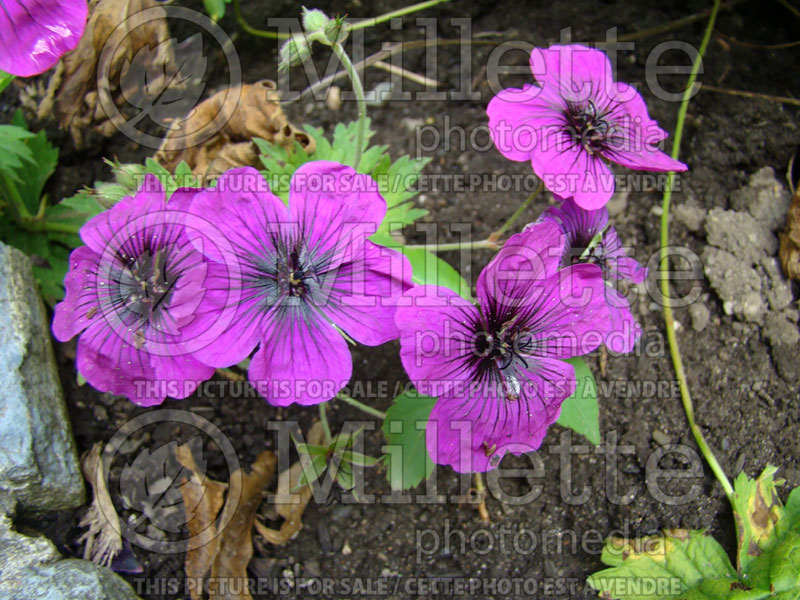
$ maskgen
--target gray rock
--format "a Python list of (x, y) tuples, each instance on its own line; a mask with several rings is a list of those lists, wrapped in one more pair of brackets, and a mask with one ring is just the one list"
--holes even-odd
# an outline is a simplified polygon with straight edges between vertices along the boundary
[(774, 256), (778, 249), (778, 240), (769, 228), (749, 214), (742, 212), (728, 211), (718, 208), (709, 211), (705, 224), (707, 235), (708, 243), (731, 253), (749, 266), (758, 263), (763, 257)]
[(768, 308), (761, 297), (761, 277), (757, 271), (729, 252), (710, 246), (703, 250), (703, 263), (706, 276), (712, 287), (723, 302), (723, 308), (726, 314), (732, 314), (744, 320), (761, 323)]
[(763, 258), (760, 263), (762, 282), (762, 289), (764, 290), (766, 298), (772, 311), (780, 311), (790, 306), (793, 300), (793, 295), (790, 281), (784, 275), (778, 259), (774, 257)]
[(738, 211), (746, 211), (757, 220), (773, 231), (782, 227), (785, 222), (787, 212), (791, 199), (790, 194), (776, 177), (772, 167), (764, 167), (754, 174), (749, 181), (748, 186), (735, 191), (731, 196), (731, 206)]
[(0, 493), (32, 511), (59, 510), (81, 506), (84, 498), (84, 487), (50, 341), (50, 330), (43, 304), (33, 277), (29, 260), (23, 253), (0, 243), (0, 330), (0, 483)]
[(0, 514), (0, 600), (29, 600), (33, 598), (52, 600), (139, 600), (132, 588), (121, 578), (109, 569), (84, 560), (70, 559), (63, 560), (50, 540), (44, 537), (29, 537), (12, 530), (9, 517)]
[(699, 301), (689, 306), (688, 310), (692, 321), (692, 328), (698, 332), (702, 332), (707, 326), (710, 320), (710, 311), (704, 304)]
[(764, 326), (762, 330), (765, 337), (769, 342), (773, 349), (782, 345), (789, 346), (796, 346), (800, 341), (800, 331), (798, 331), (798, 311), (791, 309), (780, 312), (771, 312), (766, 316)]
[(688, 200), (687, 202), (675, 204), (672, 210), (677, 220), (686, 226), (690, 231), (697, 232), (701, 230), (705, 219), (705, 211), (693, 200)]

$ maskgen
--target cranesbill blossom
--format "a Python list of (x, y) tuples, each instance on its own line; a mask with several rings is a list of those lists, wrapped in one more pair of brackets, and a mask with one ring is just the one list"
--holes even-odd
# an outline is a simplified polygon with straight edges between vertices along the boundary
[(0, 0), (0, 70), (19, 76), (27, 77), (41, 73), (55, 65), (62, 55), (76, 47), (85, 29), (88, 11), (87, 0)]
[(533, 169), (550, 191), (562, 197), (572, 196), (581, 208), (596, 209), (605, 205), (614, 191), (614, 176), (606, 161), (614, 162), (629, 168), (656, 171), (685, 171), (687, 167), (659, 150), (656, 145), (668, 136), (649, 115), (642, 97), (628, 84), (614, 81), (611, 64), (604, 52), (579, 45), (554, 45), (547, 49), (533, 49), (529, 65), (539, 85), (526, 85), (521, 89), (511, 88), (503, 90), (489, 102), (487, 109), (491, 136), (498, 150), (506, 157), (515, 161), (530, 161)]
[(411, 306), (398, 308), (396, 320), (401, 327), (401, 359), (408, 376), (420, 392), (438, 398), (430, 416), (426, 432), (428, 450), (434, 462), (450, 465), (459, 472), (485, 471), (496, 466), (507, 451), (518, 455), (539, 448), (548, 426), (558, 419), (562, 402), (577, 389), (573, 366), (563, 360), (588, 353), (600, 344), (608, 325), (608, 309), (604, 300), (602, 275), (599, 267), (585, 263), (560, 269), (565, 239), (558, 226), (544, 222), (510, 238), (477, 279), (477, 306), (446, 289), (432, 286), (417, 286), (408, 292), (415, 302)]
[(184, 211), (192, 195), (188, 190), (175, 192), (168, 203), (158, 180), (149, 174), (141, 190), (88, 221), (79, 232), (86, 245), (73, 250), (69, 260), (70, 269), (65, 279), (66, 297), (56, 306), (52, 329), (56, 338), (65, 341), (80, 334), (77, 346), (77, 369), (97, 390), (125, 395), (137, 404), (148, 406), (161, 403), (167, 396), (183, 398), (193, 393), (200, 381), (210, 378), (215, 370), (191, 356), (188, 325), (195, 319), (195, 310), (203, 297), (209, 269), (205, 260), (186, 237), (183, 222)]
[[(605, 339), (606, 346), (614, 352), (626, 353), (632, 350), (641, 334), (641, 327), (632, 314), (627, 298), (618, 291), (610, 280), (624, 280), (637, 284), (643, 282), (647, 275), (647, 269), (643, 267), (634, 259), (628, 256), (613, 226), (608, 226), (608, 212), (606, 208), (588, 211), (581, 208), (569, 197), (559, 205), (548, 208), (540, 218), (540, 222), (553, 222), (558, 224), (567, 237), (567, 242), (562, 260), (564, 266), (583, 263), (595, 264), (599, 266), (607, 283), (605, 290), (610, 315), (611, 325)], [(595, 240), (596, 235), (601, 237)]]
[(370, 347), (399, 337), (394, 318), (398, 298), (410, 287), (411, 266), (402, 254), (377, 245), (366, 239), (383, 221), (387, 207), (373, 179), (339, 163), (316, 161), (303, 165), (291, 178), (288, 207), (270, 191), (262, 176), (252, 168), (234, 169), (223, 174), (216, 186), (195, 196), (187, 223), (197, 245), (210, 259), (225, 267), (227, 275), (219, 281), (200, 309), (206, 314), (198, 323), (208, 343), (198, 345), (195, 356), (212, 366), (225, 366), (242, 361), (258, 347), (250, 362), (248, 377), (258, 392), (274, 405), (315, 404), (329, 400), (348, 383), (352, 373), (352, 358), (343, 334)]

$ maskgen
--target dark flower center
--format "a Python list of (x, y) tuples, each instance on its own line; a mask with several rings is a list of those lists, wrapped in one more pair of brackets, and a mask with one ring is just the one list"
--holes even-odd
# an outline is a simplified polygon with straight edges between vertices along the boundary
[(590, 248), (588, 252), (584, 255), (586, 251), (586, 247), (574, 246), (570, 249), (569, 264), (573, 265), (578, 264), (595, 264), (602, 270), (604, 278), (607, 273), (608, 261), (604, 251), (602, 240)]
[(114, 304), (122, 306), (127, 316), (139, 321), (153, 323), (168, 304), (179, 275), (168, 268), (169, 251), (166, 247), (153, 251), (147, 248), (137, 256), (129, 256), (123, 250), (116, 255), (121, 264), (117, 277), (112, 278), (112, 282), (116, 285), (116, 289), (112, 289), (112, 297)]
[(600, 112), (592, 100), (585, 103), (578, 103), (568, 102), (565, 115), (573, 140), (581, 145), (585, 150), (591, 154), (602, 151), (605, 147), (612, 128), (609, 122), (605, 119), (606, 113)]
[(297, 297), (304, 296), (309, 290), (306, 272), (303, 262), (300, 258), (297, 250), (292, 250), (289, 255), (285, 260), (276, 262), (276, 267), (277, 279), (281, 288), (290, 296)]
[(497, 382), (502, 385), (507, 399), (517, 400), (519, 392), (519, 380), (516, 371), (517, 366), (529, 368), (528, 360), (534, 348), (534, 339), (528, 329), (518, 323), (519, 314), (503, 320), (490, 315), (482, 328), (477, 323), (473, 352), (473, 364), (479, 379)]

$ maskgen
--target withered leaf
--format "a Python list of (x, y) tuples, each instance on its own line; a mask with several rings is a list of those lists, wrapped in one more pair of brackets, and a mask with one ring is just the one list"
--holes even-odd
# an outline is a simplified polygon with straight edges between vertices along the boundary
[[(293, 146), (296, 140), (310, 154), (315, 148), (315, 142), (308, 134), (290, 124), (279, 105), (275, 82), (268, 79), (251, 84), (245, 84), (238, 88), (228, 88), (219, 91), (198, 105), (187, 119), (176, 123), (169, 132), (155, 158), (163, 166), (171, 171), (182, 161), (186, 162), (197, 175), (219, 174), (232, 166), (258, 166), (257, 152), (250, 139), (257, 137), (288, 148)], [(231, 98), (236, 98), (238, 92), (238, 101), (232, 103)], [(251, 147), (249, 152), (244, 150), (245, 145)], [(227, 150), (234, 145), (239, 146), (234, 150)]]
[[(174, 39), (168, 39), (153, 47), (145, 46), (139, 49), (131, 61), (125, 59), (122, 65), (120, 80), (121, 93), (127, 102), (142, 110), (134, 119), (139, 120), (148, 117), (163, 128), (169, 128), (174, 121), (187, 115), (200, 97), (205, 87), (202, 78), (206, 71), (207, 59), (203, 54), (202, 35), (197, 33), (176, 46)], [(165, 45), (169, 45), (174, 48), (161, 48)]]
[[(279, 530), (267, 527), (256, 519), (255, 526), (260, 535), (268, 542), (275, 545), (283, 545), (292, 539), (303, 527), (302, 516), (306, 507), (312, 496), (312, 489), (310, 485), (306, 485), (293, 492), (299, 483), (303, 472), (303, 465), (298, 461), (279, 475), (277, 492), (274, 499), (277, 513), (285, 519)], [(324, 431), (320, 422), (316, 422), (308, 433), (308, 443), (315, 445), (322, 444), (324, 439)]]
[[(223, 504), (223, 499), (227, 486), (204, 476), (200, 473), (189, 444), (184, 444), (176, 448), (176, 456), (178, 460), (191, 475), (187, 477), (184, 471), (184, 480), (180, 488), (183, 497), (184, 507), (194, 507), (192, 516), (187, 513), (187, 527), (193, 543), (187, 551), (185, 559), (185, 570), (187, 578), (200, 581), (209, 570), (219, 550), (220, 539), (214, 525), (218, 514)], [(200, 590), (191, 585), (189, 589), (192, 600), (200, 600)]]
[(779, 235), (780, 241), (779, 256), (784, 272), (788, 278), (795, 280), (800, 280), (800, 186), (795, 191), (792, 201), (787, 214), (787, 223), (785, 228)]
[[(158, 49), (156, 55), (148, 57), (158, 64), (174, 64), (173, 47), (169, 42), (169, 33), (164, 10), (156, 0), (92, 0), (86, 29), (77, 47), (63, 57), (50, 79), (45, 97), (40, 101), (37, 117), (42, 120), (53, 113), (62, 128), (69, 130), (76, 145), (81, 148), (85, 143), (85, 130), (92, 128), (106, 136), (113, 134), (116, 128), (100, 104), (98, 94), (98, 65), (112, 35), (120, 43), (107, 54), (99, 80), (117, 107), (124, 105), (125, 100), (120, 93), (119, 85), (122, 66), (130, 63), (141, 49), (153, 46)], [(146, 17), (135, 17), (146, 10)]]
[[(216, 581), (222, 580), (235, 581), (238, 585), (222, 586), (209, 586), (209, 598), (228, 600), (238, 599), (253, 600), (245, 584), (247, 577), (246, 569), (253, 553), (251, 534), (256, 511), (262, 499), (262, 492), (274, 474), (278, 459), (272, 452), (266, 451), (259, 454), (249, 474), (240, 469), (232, 473), (229, 486), (209, 479), (199, 480), (191, 451), (185, 445), (176, 449), (176, 455), (183, 466), (191, 471), (192, 475), (181, 488), (186, 507), (198, 507), (194, 515), (188, 515), (190, 532), (199, 531), (207, 543), (192, 543), (193, 550), (187, 552), (185, 567), (187, 578), (202, 578), (210, 571), (209, 577)], [(191, 596), (193, 600), (200, 599), (200, 590), (192, 590)], [(222, 495), (227, 486), (229, 492), (222, 508)]]
[(122, 542), (119, 518), (110, 496), (104, 476), (104, 468), (101, 455), (103, 444), (99, 441), (82, 457), (81, 466), (85, 478), (92, 488), (94, 493), (94, 497), (88, 510), (79, 523), (79, 527), (89, 527), (78, 539), (79, 543), (85, 543), (83, 558), (104, 566), (109, 566), (122, 547)]
[[(220, 548), (211, 569), (211, 579), (228, 578), (245, 582), (247, 578), (246, 568), (253, 554), (252, 539), (251, 535), (257, 509), (262, 499), (262, 492), (274, 474), (278, 459), (271, 451), (263, 451), (256, 459), (249, 474), (244, 473), (241, 468), (231, 476), (231, 487), (241, 484), (241, 493), (238, 503), (227, 501), (221, 516), (221, 522), (227, 524), (221, 534)], [(209, 595), (210, 599), (218, 598), (222, 599), (239, 598), (252, 599), (248, 591), (243, 590), (226, 589), (222, 587), (211, 591)], [(232, 592), (241, 591), (241, 595)]]

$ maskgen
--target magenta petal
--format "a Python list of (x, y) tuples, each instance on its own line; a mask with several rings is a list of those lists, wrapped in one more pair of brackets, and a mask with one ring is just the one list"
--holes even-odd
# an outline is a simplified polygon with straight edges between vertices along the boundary
[(546, 49), (535, 48), (532, 52), (530, 58), (531, 71), (541, 86), (554, 88), (564, 98), (574, 102), (583, 102), (597, 98), (600, 94), (610, 95), (613, 91), (614, 81), (611, 62), (605, 53), (599, 50), (578, 44), (554, 45)]
[(485, 310), (490, 299), (508, 305), (527, 304), (531, 296), (537, 294), (536, 289), (541, 289), (545, 282), (557, 272), (561, 264), (566, 238), (556, 223), (539, 223), (528, 226), (523, 232), (511, 236), (485, 269), (480, 273), (476, 287), (477, 296)]
[(527, 310), (538, 317), (536, 329), (531, 332), (537, 341), (535, 345), (537, 356), (563, 359), (583, 355), (595, 349), (602, 343), (609, 326), (609, 312), (606, 302), (606, 286), (602, 278), (602, 272), (596, 265), (578, 264), (561, 270), (542, 287), (545, 292), (530, 300)]
[(284, 307), (290, 312), (276, 316), (270, 326), (261, 345), (251, 360), (248, 377), (257, 391), (275, 406), (286, 406), (292, 403), (303, 405), (315, 405), (330, 400), (348, 383), (352, 374), (352, 359), (346, 341), (331, 325), (310, 313), (303, 316), (301, 307)]
[(289, 212), (291, 221), (298, 224), (310, 254), (327, 256), (332, 268), (336, 266), (358, 252), (368, 237), (377, 230), (387, 211), (386, 201), (380, 195), (377, 184), (368, 175), (358, 174), (351, 167), (328, 161), (314, 161), (302, 165), (292, 177), (289, 198)]
[(489, 118), (489, 131), (495, 146), (504, 157), (519, 162), (529, 160), (532, 152), (536, 150), (546, 124), (559, 124), (561, 120), (551, 104), (552, 97), (542, 93), (541, 88), (529, 84), (521, 89), (512, 88), (501, 90), (489, 103), (486, 110)]
[(41, 73), (54, 66), (63, 55), (77, 46), (85, 29), (88, 12), (88, 3), (84, 0), (1, 0), (0, 5), (0, 70), (22, 77), (27, 77)]
[(335, 279), (331, 277), (322, 286), (321, 293), (327, 300), (321, 308), (325, 317), (355, 340), (366, 345), (375, 346), (399, 337), (399, 330), (395, 322), (395, 312), (403, 297), (403, 293), (411, 287), (411, 266), (404, 254), (366, 241), (361, 251), (359, 260), (342, 264), (335, 272)]
[(439, 398), (431, 414), (426, 431), (427, 449), (435, 462), (452, 466), (457, 472), (483, 472), (495, 467), (507, 451), (518, 455), (539, 449), (549, 426), (558, 418), (562, 402), (573, 393), (576, 386), (573, 366), (560, 360), (540, 358), (528, 371), (520, 372), (520, 397), (513, 402), (488, 394), (483, 394), (474, 389), (460, 396), (449, 395)]
[(396, 322), (400, 332), (400, 357), (407, 374), (420, 393), (434, 397), (443, 395), (455, 385), (469, 380), (471, 373), (464, 362), (473, 355), (475, 339), (469, 323), (480, 318), (476, 307), (449, 289), (432, 286), (417, 286), (405, 293), (411, 304), (399, 307), (396, 314)]
[[(95, 277), (99, 256), (89, 248), (83, 246), (71, 251), (69, 259), (69, 270), (64, 281), (66, 291), (64, 300), (56, 305), (52, 327), (53, 335), (60, 341), (67, 341), (89, 326), (91, 322), (101, 317), (98, 310), (100, 304), (97, 294)], [(89, 314), (93, 307), (95, 309), (90, 318)]]
[(616, 353), (628, 353), (633, 350), (642, 332), (642, 328), (631, 313), (628, 300), (618, 291), (611, 286), (607, 286), (606, 291), (610, 317), (610, 327), (604, 342), (608, 349)]

